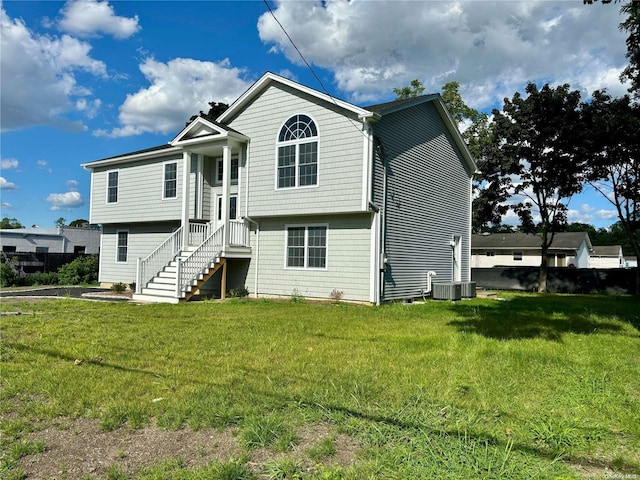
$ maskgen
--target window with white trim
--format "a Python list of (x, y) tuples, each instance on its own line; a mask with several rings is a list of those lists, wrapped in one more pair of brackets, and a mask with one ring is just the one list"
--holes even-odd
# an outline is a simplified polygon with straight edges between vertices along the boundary
[(294, 226), (286, 228), (286, 268), (326, 269), (327, 263), (327, 226)]
[[(235, 155), (231, 157), (231, 162), (230, 183), (235, 186), (238, 182), (239, 170), (239, 156)], [(216, 184), (222, 185), (223, 181), (223, 159), (219, 157), (216, 161)]]
[(177, 162), (172, 162), (170, 163), (164, 163), (164, 168), (163, 198), (165, 199), (177, 197)]
[(126, 263), (128, 256), (128, 231), (117, 231), (117, 244), (116, 263)]
[(318, 184), (318, 132), (314, 121), (306, 115), (300, 114), (292, 117), (286, 121), (279, 133), (277, 151), (277, 188), (280, 189), (313, 186)]
[(118, 199), (118, 191), (119, 171), (110, 171), (108, 173), (107, 196), (107, 203), (117, 203)]

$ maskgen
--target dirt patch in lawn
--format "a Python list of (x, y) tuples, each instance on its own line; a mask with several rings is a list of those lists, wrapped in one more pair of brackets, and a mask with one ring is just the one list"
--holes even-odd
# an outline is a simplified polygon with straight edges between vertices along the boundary
[(303, 426), (297, 429), (298, 443), (288, 452), (276, 452), (270, 449), (247, 450), (242, 447), (231, 429), (220, 431), (212, 429), (193, 430), (187, 429), (173, 431), (151, 426), (140, 429), (121, 428), (114, 431), (103, 431), (96, 420), (78, 419), (28, 434), (28, 439), (32, 441), (45, 441), (46, 451), (21, 458), (20, 465), (28, 479), (64, 478), (68, 480), (90, 478), (106, 478), (110, 468), (133, 475), (145, 466), (150, 466), (162, 461), (180, 459), (187, 470), (202, 467), (214, 461), (224, 462), (241, 458), (257, 475), (262, 472), (266, 463), (274, 459), (291, 458), (308, 471), (316, 468), (317, 461), (307, 455), (308, 450), (329, 437), (335, 442), (335, 452), (320, 461), (326, 466), (347, 466), (355, 462), (358, 445), (353, 438), (337, 433), (331, 425), (321, 423)]

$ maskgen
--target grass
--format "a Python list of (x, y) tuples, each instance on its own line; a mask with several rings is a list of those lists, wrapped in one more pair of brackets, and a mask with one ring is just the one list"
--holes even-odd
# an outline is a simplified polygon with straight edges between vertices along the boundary
[[(245, 449), (268, 447), (287, 453), (296, 445), (295, 428), (323, 421), (333, 426), (336, 432), (352, 436), (362, 446), (353, 465), (336, 467), (321, 464), (335, 454), (331, 440), (310, 449), (318, 468), (313, 472), (302, 471), (295, 459), (274, 460), (262, 466), (273, 478), (579, 478), (586, 468), (640, 475), (640, 301), (631, 297), (540, 295), (511, 294), (504, 301), (484, 299), (454, 303), (394, 304), (378, 308), (339, 304), (286, 303), (238, 300), (223, 303), (203, 302), (175, 306), (98, 303), (64, 299), (31, 303), (2, 301), (0, 309), (24, 314), (2, 317), (2, 396), (0, 403), (3, 453), (0, 475), (17, 472), (26, 432), (39, 428), (43, 419), (96, 417), (104, 430), (155, 424), (163, 428), (234, 428)], [(208, 472), (217, 472), (215, 478), (253, 478), (248, 465), (236, 460), (193, 473), (174, 463), (142, 471), (137, 478), (159, 478), (166, 469), (182, 471), (178, 478), (205, 478)], [(109, 475), (120, 479), (120, 471)]]

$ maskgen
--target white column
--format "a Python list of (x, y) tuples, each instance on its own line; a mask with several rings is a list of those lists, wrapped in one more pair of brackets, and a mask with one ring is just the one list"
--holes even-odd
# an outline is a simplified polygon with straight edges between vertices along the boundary
[(230, 190), (231, 170), (231, 146), (226, 144), (223, 148), (223, 173), (221, 217), (224, 225), (223, 238), (223, 249), (225, 249), (229, 243), (229, 207), (230, 199), (229, 194)]
[(190, 190), (189, 186), (191, 157), (190, 152), (185, 150), (183, 153), (182, 197), (182, 214), (183, 240), (182, 244), (183, 248), (189, 246), (189, 200)]

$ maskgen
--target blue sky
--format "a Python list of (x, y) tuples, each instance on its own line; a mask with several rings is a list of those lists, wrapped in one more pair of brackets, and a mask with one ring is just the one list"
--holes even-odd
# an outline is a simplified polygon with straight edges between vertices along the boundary
[[(90, 176), (79, 164), (168, 142), (183, 126), (189, 115), (208, 110), (207, 101), (232, 102), (266, 71), (275, 72), (316, 89), (322, 89), (261, 2), (219, 1), (79, 1), (5, 1), (1, 3), (0, 93), (1, 97), (0, 178), (1, 216), (14, 217), (27, 226), (51, 227), (59, 216), (71, 220), (89, 217)], [(526, 82), (568, 84), (586, 95), (598, 88), (608, 88), (615, 96), (626, 93), (617, 76), (626, 64), (624, 34), (618, 31), (619, 4), (583, 6), (582, 1), (480, 1), (458, 2), (432, 1), (270, 1), (270, 6), (331, 94), (360, 106), (394, 99), (392, 89), (420, 78), (428, 92), (438, 92), (446, 81), (459, 81), (463, 97), (470, 106), (486, 111), (502, 105), (502, 99), (524, 89)], [(606, 227), (616, 220), (610, 204), (593, 192), (587, 192), (571, 200), (569, 219)]]

